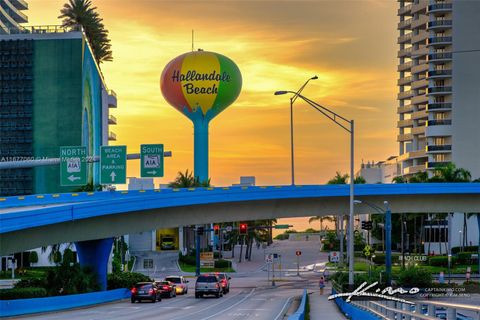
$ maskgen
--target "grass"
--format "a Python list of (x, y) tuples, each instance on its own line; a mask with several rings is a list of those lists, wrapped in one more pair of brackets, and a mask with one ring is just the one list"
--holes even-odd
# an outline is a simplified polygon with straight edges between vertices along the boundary
[[(19, 273), (19, 269), (15, 270), (15, 279), (19, 279), (43, 278), (46, 277), (46, 274), (48, 270), (53, 268), (55, 267), (33, 267), (35, 268), (22, 269), (22, 272)], [(1, 271), (0, 274), (0, 279), (11, 279), (11, 270), (7, 270), (9, 271)]]
[[(236, 271), (230, 267), (226, 268), (201, 268), (200, 271), (201, 273), (220, 272), (226, 272), (231, 273)], [(196, 266), (183, 263), (184, 262), (179, 262), (180, 269), (184, 272), (195, 272), (196, 270)]]

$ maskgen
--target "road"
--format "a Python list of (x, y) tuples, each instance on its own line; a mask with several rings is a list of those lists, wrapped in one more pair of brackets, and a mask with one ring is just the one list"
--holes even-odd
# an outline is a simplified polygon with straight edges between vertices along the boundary
[(193, 289), (187, 295), (169, 299), (163, 299), (158, 303), (145, 302), (132, 304), (129, 300), (102, 305), (94, 307), (28, 317), (21, 317), (30, 319), (61, 320), (67, 319), (72, 320), (97, 320), (110, 319), (123, 320), (153, 318), (158, 319), (199, 320), (233, 319), (278, 320), (283, 318), (283, 314), (292, 298), (301, 294), (301, 289), (284, 289), (280, 290), (268, 289), (241, 288), (232, 290), (222, 298), (208, 297), (201, 299), (194, 299)]

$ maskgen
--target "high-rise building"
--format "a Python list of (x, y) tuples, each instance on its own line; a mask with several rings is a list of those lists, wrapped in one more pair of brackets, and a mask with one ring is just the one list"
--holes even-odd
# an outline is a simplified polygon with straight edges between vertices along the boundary
[(454, 0), (398, 0), (400, 7), (398, 11), (399, 48), (398, 55), (399, 59), (398, 128), (399, 156), (398, 160), (402, 162), (402, 174), (407, 177), (418, 172), (434, 169), (451, 161), (458, 167), (468, 169), (474, 178), (480, 177), (480, 50), (480, 1)]
[[(94, 58), (85, 34), (80, 27), (74, 29), (52, 26), (23, 28), (21, 32), (0, 35), (0, 162), (50, 158), (59, 158), (60, 146), (86, 146), (88, 156), (98, 156), (102, 145), (106, 145), (114, 137), (109, 131), (109, 124), (116, 124), (116, 119), (109, 115), (109, 108), (117, 106), (117, 96), (107, 88), (100, 69)], [(39, 193), (51, 193), (71, 191), (76, 188), (60, 187), (60, 173), (59, 166), (44, 166), (32, 168), (0, 170), (0, 195), (5, 196)], [(98, 184), (99, 168), (98, 164), (88, 164), (88, 183)]]
[(24, 13), (20, 12), (28, 9), (28, 5), (26, 1), (22, 0), (0, 0), (0, 34), (5, 34), (16, 33), (23, 28), (19, 24), (28, 22), (28, 17)]

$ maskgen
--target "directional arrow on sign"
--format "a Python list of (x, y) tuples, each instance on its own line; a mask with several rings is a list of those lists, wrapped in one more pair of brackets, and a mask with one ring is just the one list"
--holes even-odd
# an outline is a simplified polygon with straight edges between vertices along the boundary
[(113, 172), (110, 174), (110, 176), (112, 180), (113, 183), (115, 180), (116, 175), (115, 172), (111, 171)]
[(158, 172), (154, 170), (152, 171), (147, 171), (148, 174), (154, 175)]
[(70, 175), (67, 179), (71, 181), (72, 182), (77, 181), (75, 180), (79, 180), (82, 178), (72, 175)]

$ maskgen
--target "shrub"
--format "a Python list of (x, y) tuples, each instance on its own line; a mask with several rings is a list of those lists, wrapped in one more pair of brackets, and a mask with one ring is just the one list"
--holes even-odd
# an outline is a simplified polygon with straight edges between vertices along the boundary
[[(446, 256), (433, 256), (428, 258), (429, 264), (431, 266), (437, 266), (444, 267), (448, 267), (448, 257)], [(456, 258), (452, 256), (451, 261), (451, 265), (453, 266), (456, 262)]]
[(60, 251), (56, 251), (53, 255), (53, 262), (56, 264), (58, 264), (62, 262), (62, 255)]
[(179, 258), (179, 262), (181, 262), (188, 265), (196, 265), (196, 260), (195, 255), (185, 255), (187, 256), (180, 255)]
[(121, 288), (130, 288), (138, 282), (145, 282), (154, 281), (148, 277), (140, 273), (128, 272), (122, 273), (116, 273), (108, 274), (107, 281), (107, 286), (108, 290), (116, 289)]
[(27, 279), (21, 280), (15, 284), (14, 288), (30, 288), (34, 287), (41, 288), (46, 288), (47, 284), (46, 279), (44, 278), (29, 278), (31, 279)]
[(45, 288), (39, 288), (34, 287), (30, 288), (22, 288), (4, 289), (0, 289), (0, 300), (6, 300), (21, 299), (34, 298), (45, 297), (47, 294), (47, 290), (46, 292)]
[(37, 263), (39, 259), (38, 260), (38, 255), (36, 251), (31, 251), (29, 255), (29, 259), (30, 263)]
[(216, 260), (214, 266), (216, 268), (227, 268), (231, 266), (231, 262), (229, 260), (219, 259), (221, 260)]
[(76, 262), (76, 258), (75, 253), (70, 249), (68, 248), (64, 250), (63, 257), (62, 259), (63, 263), (70, 265), (71, 263), (75, 263)]
[(403, 287), (411, 288), (412, 287), (417, 287), (422, 288), (431, 287), (432, 283), (432, 276), (430, 272), (424, 269), (420, 268), (412, 267), (408, 267), (400, 272), (398, 279), (397, 284)]
[[(375, 257), (373, 258), (372, 259), (375, 264), (385, 265), (385, 254), (381, 253), (375, 253)], [(392, 254), (392, 263), (398, 263), (400, 262), (398, 254)]]
[(476, 254), (476, 252), (459, 252), (457, 255), (457, 263), (460, 264), (473, 264), (474, 260), (475, 261), (477, 260), (471, 258), (472, 254)]
[(89, 268), (81, 268), (79, 264), (75, 263), (72, 267), (68, 263), (63, 263), (56, 268), (48, 270), (46, 278), (47, 284), (47, 293), (52, 296), (92, 292), (99, 290), (96, 274)]
[[(468, 252), (473, 252), (477, 253), (478, 251), (478, 246), (465, 246), (464, 248), (463, 246), (463, 251)], [(462, 251), (462, 247), (453, 247), (452, 250), (452, 254), (456, 254)]]

